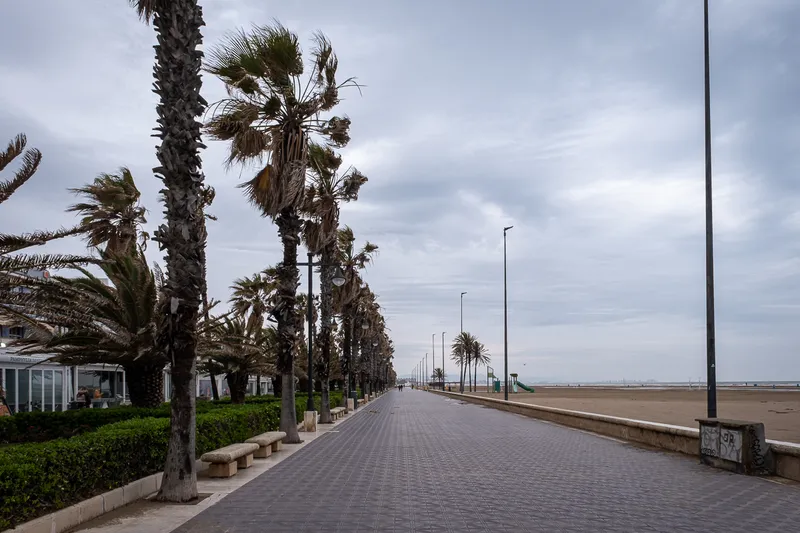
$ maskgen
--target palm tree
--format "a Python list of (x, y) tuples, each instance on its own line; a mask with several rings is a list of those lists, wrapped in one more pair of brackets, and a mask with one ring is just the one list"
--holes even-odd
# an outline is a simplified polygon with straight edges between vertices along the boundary
[(234, 312), (239, 315), (248, 317), (248, 327), (261, 326), (264, 320), (272, 308), (277, 288), (276, 268), (270, 267), (252, 276), (236, 279), (231, 287), (232, 293), (229, 301)]
[(342, 161), (331, 148), (312, 143), (309, 147), (309, 168), (310, 184), (306, 192), (303, 211), (312, 218), (305, 221), (303, 236), (307, 247), (313, 254), (320, 254), (322, 265), (329, 265), (321, 269), (320, 284), (320, 313), (321, 317), (320, 334), (320, 358), (318, 370), (322, 393), (321, 400), (320, 423), (327, 424), (332, 423), (329, 395), (332, 340), (331, 325), (333, 313), (333, 280), (334, 272), (332, 265), (336, 264), (336, 242), (339, 226), (339, 204), (357, 200), (360, 188), (368, 179), (353, 168), (343, 174), (337, 173)]
[(433, 381), (439, 382), (443, 381), (444, 377), (444, 374), (442, 369), (437, 367), (433, 371), (431, 377)]
[(203, 297), (205, 261), (204, 251), (205, 243), (204, 218), (198, 206), (204, 201), (203, 177), (199, 152), (204, 146), (201, 141), (201, 125), (196, 118), (205, 111), (206, 103), (200, 93), (202, 82), (200, 74), (203, 59), (201, 26), (205, 25), (199, 0), (129, 0), (143, 21), (152, 23), (158, 36), (155, 47), (154, 92), (159, 96), (157, 135), (161, 142), (156, 152), (160, 164), (153, 172), (165, 183), (162, 192), (165, 205), (166, 224), (160, 226), (154, 237), (166, 252), (167, 283), (164, 288), (167, 304), (164, 309), (166, 316), (158, 339), (171, 362), (172, 388), (170, 439), (159, 499), (176, 502), (190, 501), (197, 497), (195, 461), (195, 396), (197, 329), (199, 310)]
[(264, 328), (249, 321), (243, 316), (235, 315), (223, 318), (211, 331), (207, 341), (201, 343), (199, 350), (205, 360), (203, 367), (212, 367), (225, 375), (230, 390), (232, 403), (239, 404), (244, 402), (250, 375), (258, 374), (268, 371), (274, 362), (274, 328)]
[(341, 313), (343, 333), (342, 338), (342, 368), (345, 384), (345, 394), (343, 400), (347, 397), (354, 388), (355, 367), (353, 353), (354, 329), (360, 328), (362, 324), (356, 324), (355, 316), (358, 309), (357, 300), (363, 289), (363, 282), (360, 276), (359, 272), (367, 267), (373, 260), (378, 250), (378, 246), (367, 241), (362, 248), (358, 249), (355, 244), (355, 239), (352, 229), (346, 226), (338, 231), (335, 263), (341, 265), (346, 282), (340, 287), (336, 287), (333, 292), (334, 309)]
[(149, 236), (140, 229), (146, 221), (145, 216), (146, 211), (139, 203), (141, 194), (129, 169), (122, 166), (118, 174), (102, 174), (95, 179), (93, 183), (70, 191), (86, 198), (85, 202), (72, 205), (68, 208), (68, 212), (78, 212), (82, 217), (81, 226), (86, 232), (85, 237), (90, 246), (97, 248), (105, 244), (105, 252), (112, 254), (132, 254), (140, 238), (143, 246)]
[(451, 346), (452, 359), (462, 365), (462, 370), (460, 392), (464, 393), (464, 369), (469, 369), (469, 378), (468, 382), (471, 390), (472, 384), (471, 373), (472, 353), (476, 340), (474, 336), (467, 332), (461, 332), (455, 337)]
[(157, 341), (160, 282), (148, 266), (140, 251), (136, 255), (101, 252), (102, 261), (100, 268), (110, 281), (110, 285), (86, 270), (79, 269), (83, 277), (69, 277), (53, 276), (48, 280), (38, 282), (31, 293), (21, 295), (13, 301), (18, 311), (17, 317), (29, 328), (30, 335), (16, 342), (22, 346), (20, 353), (54, 354), (53, 359), (64, 364), (77, 365), (92, 363), (102, 363), (122, 366), (126, 373), (131, 403), (139, 407), (155, 407), (163, 403), (163, 370), (168, 361)]
[[(53, 255), (49, 254), (29, 255), (16, 253), (31, 247), (43, 245), (52, 240), (79, 234), (84, 230), (78, 227), (50, 232), (41, 231), (20, 235), (0, 234), (0, 307), (0, 312), (4, 310), (14, 312), (8, 306), (6, 296), (18, 290), (26, 273), (30, 270), (37, 269), (66, 267), (93, 262), (91, 258), (68, 255)], [(24, 134), (18, 134), (8, 145), (5, 150), (0, 151), (0, 173), (20, 155), (22, 164), (11, 179), (0, 183), (0, 204), (10, 199), (12, 195), (36, 173), (42, 159), (42, 153), (36, 149), (26, 149), (27, 139)]]
[(472, 360), (475, 366), (474, 379), (474, 390), (477, 391), (477, 373), (479, 365), (487, 365), (491, 360), (490, 354), (482, 342), (481, 342), (476, 338), (473, 343), (471, 353)]
[[(264, 326), (264, 321), (272, 309), (277, 285), (276, 279), (277, 275), (276, 268), (269, 267), (264, 270), (249, 277), (237, 279), (231, 287), (233, 292), (229, 301), (235, 314), (242, 316), (247, 316), (247, 328), (251, 331), (256, 331)], [(276, 379), (275, 372), (272, 372), (273, 389), (276, 395), (281, 394), (280, 380)], [(257, 393), (260, 394), (260, 375), (257, 375)], [(208, 370), (213, 370), (213, 365)], [(270, 345), (270, 350), (274, 347)]]
[(303, 80), (304, 64), (298, 36), (277, 22), (270, 26), (257, 26), (249, 33), (241, 30), (228, 34), (220, 46), (215, 47), (206, 66), (208, 72), (217, 76), (226, 84), (229, 97), (215, 104), (213, 115), (205, 126), (214, 139), (229, 141), (228, 164), (266, 160), (266, 166), (244, 185), (247, 197), (261, 212), (276, 223), (283, 248), (283, 259), (277, 269), (279, 284), (275, 313), (279, 340), (277, 368), (282, 378), (281, 430), (287, 433), (284, 443), (300, 443), (296, 425), (294, 386), (294, 351), (301, 322), (294, 312), (299, 274), (297, 268), (297, 246), (302, 225), (298, 212), (302, 205), (308, 156), (309, 137), (316, 134), (331, 146), (344, 147), (349, 141), (349, 119), (322, 115), (330, 112), (339, 102), (339, 89), (354, 82), (336, 83), (338, 61), (327, 38), (320, 33), (315, 33), (310, 76)]

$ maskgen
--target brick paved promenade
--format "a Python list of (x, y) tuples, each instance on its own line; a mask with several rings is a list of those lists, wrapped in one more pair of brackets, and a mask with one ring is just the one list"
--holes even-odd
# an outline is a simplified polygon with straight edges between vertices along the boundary
[(174, 531), (184, 533), (424, 531), (477, 532), (538, 531), (611, 532), (781, 532), (800, 531), (800, 488), (755, 478), (739, 476), (704, 467), (691, 458), (639, 449), (630, 445), (518, 416), (421, 392), (408, 390), (384, 395), (334, 432), (328, 433)]

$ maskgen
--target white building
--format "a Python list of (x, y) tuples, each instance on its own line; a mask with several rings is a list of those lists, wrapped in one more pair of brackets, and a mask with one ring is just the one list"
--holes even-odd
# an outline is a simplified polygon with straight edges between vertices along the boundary
[[(19, 355), (3, 342), (0, 346), (0, 382), (6, 394), (6, 401), (13, 413), (37, 410), (42, 411), (60, 411), (69, 409), (70, 402), (74, 402), (78, 390), (82, 387), (101, 391), (101, 398), (92, 400), (92, 407), (112, 406), (128, 402), (129, 398), (125, 371), (120, 366), (97, 364), (77, 366), (67, 366), (48, 361), (48, 356)], [(199, 375), (197, 381), (197, 396), (211, 398), (211, 381), (208, 376)], [(164, 385), (164, 401), (169, 401), (171, 388), (169, 371), (165, 368)], [(223, 376), (216, 376), (220, 396), (228, 395), (227, 383)], [(262, 377), (262, 394), (271, 393), (271, 383), (266, 377)], [(251, 376), (247, 394), (256, 394), (256, 378)]]

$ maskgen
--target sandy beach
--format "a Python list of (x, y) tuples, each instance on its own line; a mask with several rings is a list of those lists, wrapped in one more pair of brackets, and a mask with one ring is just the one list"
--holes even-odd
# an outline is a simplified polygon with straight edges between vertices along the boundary
[[(509, 396), (509, 400), (534, 404), (691, 427), (697, 427), (695, 419), (706, 415), (706, 398), (705, 389), (674, 388), (662, 390), (617, 387), (613, 388), (587, 387), (535, 387), (535, 393), (520, 392)], [(718, 390), (718, 414), (719, 418), (760, 421), (765, 424), (767, 438), (773, 440), (800, 443), (800, 390), (758, 390), (742, 388)], [(477, 395), (502, 398), (502, 394), (489, 394), (480, 391)]]

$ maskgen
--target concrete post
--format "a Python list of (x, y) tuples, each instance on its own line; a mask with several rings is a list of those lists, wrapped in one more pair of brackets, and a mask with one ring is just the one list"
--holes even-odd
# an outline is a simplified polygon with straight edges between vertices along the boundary
[(317, 432), (317, 411), (305, 411), (304, 420), (304, 426), (305, 432)]

